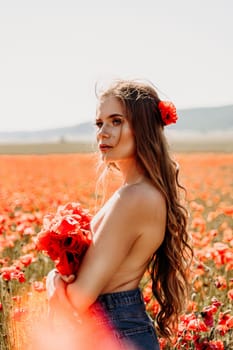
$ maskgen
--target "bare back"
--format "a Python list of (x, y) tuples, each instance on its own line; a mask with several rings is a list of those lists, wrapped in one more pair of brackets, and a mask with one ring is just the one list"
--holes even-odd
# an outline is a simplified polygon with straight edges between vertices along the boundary
[(130, 290), (137, 287), (145, 271), (148, 262), (152, 254), (158, 249), (164, 238), (166, 222), (166, 209), (165, 200), (159, 191), (146, 180), (139, 183), (122, 187), (117, 191), (97, 214), (93, 219), (92, 223), (93, 237), (92, 242), (85, 255), (78, 271), (76, 280), (67, 287), (67, 294), (70, 299), (72, 304), (82, 313), (97, 299), (100, 294), (113, 292)]
[[(133, 289), (137, 287), (146, 269), (149, 259), (159, 246), (164, 238), (166, 215), (166, 208), (164, 199), (160, 193), (148, 182), (140, 182), (142, 183), (127, 186), (120, 189), (110, 198), (104, 206), (95, 216), (92, 221), (93, 240), (98, 239), (98, 230), (101, 229), (101, 224), (106, 220), (109, 213), (117, 209), (119, 202), (124, 206), (124, 210), (129, 214), (127, 219), (122, 218), (121, 225), (114, 223), (112, 225), (117, 225), (117, 227), (111, 227), (110, 221), (109, 231), (105, 234), (111, 235), (111, 231), (117, 229), (118, 226), (125, 232), (119, 232), (119, 236), (123, 239), (129, 234), (133, 236), (132, 243), (118, 268), (104, 287), (100, 293), (114, 292)], [(114, 247), (108, 247), (108, 249), (121, 249), (116, 246)], [(111, 261), (107, 261), (106, 264), (111, 264)], [(135, 205), (131, 206), (133, 200)], [(135, 212), (129, 212), (133, 210)]]

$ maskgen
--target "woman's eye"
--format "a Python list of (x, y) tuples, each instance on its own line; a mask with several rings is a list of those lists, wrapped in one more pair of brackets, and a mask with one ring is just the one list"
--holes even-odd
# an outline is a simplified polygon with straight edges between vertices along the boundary
[(96, 124), (96, 127), (100, 129), (102, 127), (103, 123), (100, 121), (96, 121), (95, 126)]
[(122, 120), (120, 119), (113, 119), (112, 123), (114, 123), (112, 124), (116, 126), (121, 124), (122, 122)]

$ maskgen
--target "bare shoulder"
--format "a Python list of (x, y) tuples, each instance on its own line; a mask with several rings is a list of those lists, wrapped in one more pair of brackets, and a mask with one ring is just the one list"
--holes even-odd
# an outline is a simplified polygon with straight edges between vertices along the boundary
[(166, 212), (166, 204), (165, 199), (161, 192), (154, 186), (149, 182), (143, 182), (141, 183), (124, 187), (120, 191), (120, 195), (122, 204), (128, 207), (132, 207), (132, 209), (138, 211), (142, 214), (143, 211), (155, 213), (155, 207), (157, 212)]
[(125, 186), (119, 189), (113, 196), (108, 206), (105, 211), (100, 225), (95, 235), (96, 239), (101, 236), (107, 235), (110, 231), (113, 238), (115, 230), (116, 232), (116, 236), (120, 238), (121, 232), (131, 243), (137, 238), (145, 235), (148, 237), (156, 232), (156, 237), (160, 237), (159, 242), (161, 241), (163, 235), (166, 222), (166, 206), (164, 197), (153, 185), (148, 182), (143, 182), (138, 184)]
[(141, 182), (143, 183), (122, 188), (121, 193), (121, 210), (124, 212), (125, 222), (132, 230), (140, 239), (139, 243), (140, 251), (143, 249), (148, 252), (149, 246), (152, 250), (151, 253), (157, 249), (163, 240), (165, 232), (167, 212), (165, 199), (161, 192), (150, 183), (148, 182)]

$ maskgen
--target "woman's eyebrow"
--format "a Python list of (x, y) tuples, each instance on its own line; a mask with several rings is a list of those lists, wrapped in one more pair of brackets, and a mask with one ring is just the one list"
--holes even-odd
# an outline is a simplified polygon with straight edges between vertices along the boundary
[[(122, 114), (118, 113), (114, 113), (109, 115), (105, 118), (111, 119), (115, 117), (119, 117), (124, 118), (124, 116)], [(96, 118), (96, 120), (100, 120), (101, 119), (101, 115), (100, 117)]]
[(109, 114), (108, 118), (111, 119), (115, 117), (119, 117), (123, 118), (124, 116), (122, 114), (118, 113), (114, 113), (110, 115)]

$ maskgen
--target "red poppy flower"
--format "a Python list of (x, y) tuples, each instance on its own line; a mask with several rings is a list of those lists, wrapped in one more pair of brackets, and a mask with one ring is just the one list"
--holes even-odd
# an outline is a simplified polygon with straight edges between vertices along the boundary
[(233, 300), (233, 289), (230, 289), (227, 294), (229, 299), (232, 300)]
[(37, 248), (46, 252), (50, 257), (50, 258), (56, 262), (56, 267), (61, 274), (67, 275), (76, 273), (79, 267), (81, 261), (87, 249), (91, 242), (91, 236), (90, 223), (91, 217), (87, 210), (84, 210), (79, 203), (68, 203), (64, 206), (60, 206), (55, 214), (45, 216), (42, 229), (38, 236)]
[(7, 281), (13, 280), (17, 280), (21, 283), (25, 282), (25, 277), (24, 273), (20, 270), (19, 266), (15, 266), (13, 265), (9, 267), (4, 267), (0, 269), (0, 273), (2, 278)]
[(178, 118), (175, 105), (171, 102), (167, 101), (160, 101), (158, 105), (164, 125), (168, 125), (176, 122)]
[(195, 319), (190, 320), (186, 328), (187, 330), (191, 331), (195, 331), (204, 332), (208, 331), (208, 329), (205, 323), (201, 320), (197, 318)]
[(208, 344), (209, 349), (216, 350), (224, 350), (224, 347), (225, 349), (223, 342), (221, 340), (218, 340), (214, 341), (209, 341)]
[(217, 289), (218, 288), (220, 290), (225, 290), (227, 287), (227, 282), (225, 278), (226, 277), (221, 276), (217, 276), (214, 281), (214, 283)]
[(19, 260), (24, 266), (28, 266), (34, 261), (34, 257), (32, 253), (28, 254), (27, 254), (20, 257)]
[(216, 328), (215, 326), (216, 332), (220, 334), (220, 336), (224, 336), (228, 331), (228, 327), (225, 325), (219, 325), (221, 324), (217, 325)]
[(226, 323), (226, 326), (229, 328), (233, 329), (233, 316), (229, 317), (229, 318)]
[(218, 324), (221, 325), (226, 325), (227, 322), (230, 318), (231, 317), (229, 313), (225, 313), (221, 312), (219, 313), (219, 317)]
[(35, 291), (40, 292), (42, 292), (46, 290), (44, 283), (41, 281), (34, 281), (33, 283), (33, 287)]

